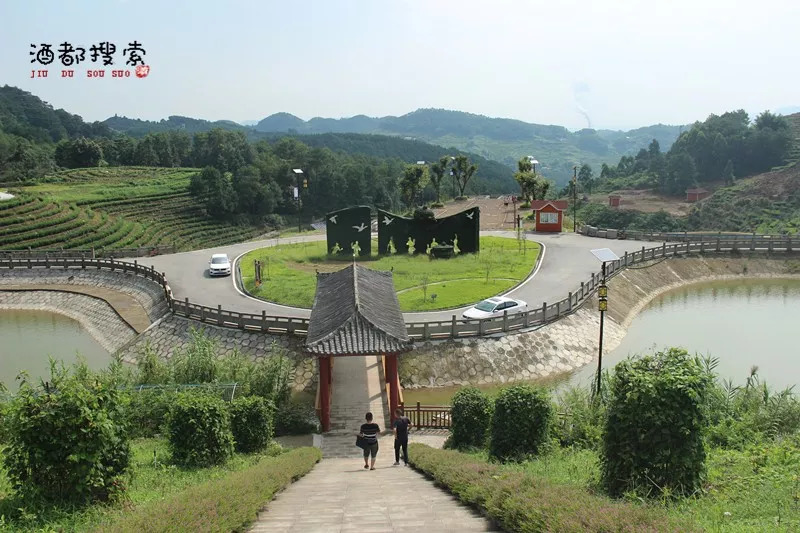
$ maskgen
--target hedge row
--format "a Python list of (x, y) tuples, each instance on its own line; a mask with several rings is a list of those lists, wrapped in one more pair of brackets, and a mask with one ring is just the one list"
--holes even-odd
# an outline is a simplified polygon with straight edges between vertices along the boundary
[(456, 451), (435, 449), (422, 444), (411, 443), (409, 453), (411, 465), (434, 479), (437, 484), (448, 489), (462, 501), (477, 508), (506, 531), (527, 532), (557, 531), (562, 532), (607, 531), (627, 532), (662, 531), (694, 531), (698, 529), (689, 522), (679, 522), (666, 516), (662, 510), (652, 507), (625, 503), (592, 494), (583, 487), (554, 484), (518, 469), (508, 469)]
[(129, 512), (114, 523), (101, 525), (96, 531), (144, 533), (169, 531), (178, 532), (226, 532), (243, 530), (256, 519), (258, 511), (284, 487), (309, 472), (322, 457), (318, 448), (307, 447), (293, 450), (275, 457), (264, 458), (254, 466), (231, 474), (221, 479), (210, 481), (194, 486), (163, 501), (155, 501)]

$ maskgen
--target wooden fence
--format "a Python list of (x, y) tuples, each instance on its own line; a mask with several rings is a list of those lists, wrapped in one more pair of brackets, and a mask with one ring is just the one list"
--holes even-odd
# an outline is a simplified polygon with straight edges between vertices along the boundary
[[(164, 274), (134, 262), (117, 261), (112, 258), (68, 257), (23, 257), (0, 254), (0, 268), (95, 268), (140, 275), (161, 285), (172, 313), (194, 320), (218, 326), (279, 334), (307, 335), (309, 319), (280, 316), (268, 316), (264, 310), (261, 314), (244, 313), (192, 303), (187, 298), (181, 301), (174, 299)], [(406, 322), (407, 333), (413, 340), (430, 340), (482, 336), (513, 331), (546, 324), (576, 311), (595, 291), (601, 279), (599, 271), (574, 287), (564, 299), (551, 303), (545, 302), (540, 306), (527, 312), (488, 319), (474, 320), (462, 319), (453, 314), (449, 320), (424, 322)], [(800, 252), (800, 237), (756, 235), (718, 236), (713, 239), (696, 239), (691, 233), (683, 241), (668, 243), (627, 253), (618, 260), (607, 263), (607, 277), (611, 278), (628, 266), (648, 261), (690, 254), (734, 254), (746, 252), (758, 252), (788, 254)]]
[(422, 405), (418, 402), (414, 405), (409, 406), (401, 404), (404, 415), (408, 417), (412, 423), (412, 427), (419, 429), (425, 428), (442, 429), (450, 429), (452, 423), (451, 410), (451, 406), (436, 406)]

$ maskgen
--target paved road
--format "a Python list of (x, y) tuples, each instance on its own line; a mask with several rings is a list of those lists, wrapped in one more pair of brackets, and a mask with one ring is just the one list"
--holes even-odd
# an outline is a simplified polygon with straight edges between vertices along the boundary
[(393, 450), (388, 446), (382, 446), (378, 454), (375, 471), (364, 470), (362, 459), (324, 459), (309, 473), (289, 486), (272, 501), (266, 504), (266, 509), (259, 513), (257, 520), (250, 530), (254, 533), (303, 532), (357, 532), (361, 533), (412, 532), (458, 532), (497, 531), (492, 523), (457, 500), (455, 496), (435, 486), (433, 482), (411, 468), (402, 466), (391, 466)]
[[(325, 234), (313, 234), (308, 236), (255, 241), (209, 249), (153, 257), (139, 258), (140, 264), (155, 266), (157, 270), (166, 273), (168, 281), (175, 297), (181, 299), (188, 297), (192, 302), (212, 307), (220, 305), (225, 309), (260, 314), (264, 309), (269, 316), (286, 316), (308, 318), (311, 310), (291, 307), (260, 301), (241, 294), (235, 289), (232, 277), (212, 278), (207, 274), (207, 264), (212, 253), (227, 253), (232, 259), (253, 249), (280, 244), (325, 240)], [(544, 247), (544, 256), (537, 272), (524, 283), (506, 295), (526, 301), (531, 309), (541, 307), (543, 302), (553, 303), (567, 297), (568, 292), (579, 286), (581, 281), (586, 281), (592, 273), (600, 271), (600, 264), (589, 251), (596, 248), (609, 248), (619, 255), (646, 247), (652, 247), (658, 244), (650, 242), (593, 238), (571, 233), (552, 234), (538, 233), (529, 233), (526, 239), (541, 243)], [(406, 322), (448, 320), (455, 314), (459, 317), (466, 307), (460, 309), (434, 312), (404, 313)], [(515, 233), (511, 231), (483, 231), (482, 234), (515, 238)]]

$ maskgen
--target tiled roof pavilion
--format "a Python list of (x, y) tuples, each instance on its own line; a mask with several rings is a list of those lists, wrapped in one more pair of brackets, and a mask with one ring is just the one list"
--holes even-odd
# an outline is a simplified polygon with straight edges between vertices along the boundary
[(394, 288), (391, 272), (377, 271), (354, 264), (335, 273), (317, 273), (317, 285), (305, 347), (306, 351), (320, 356), (327, 355), (339, 356), (350, 355), (377, 355), (398, 354), (412, 349)]

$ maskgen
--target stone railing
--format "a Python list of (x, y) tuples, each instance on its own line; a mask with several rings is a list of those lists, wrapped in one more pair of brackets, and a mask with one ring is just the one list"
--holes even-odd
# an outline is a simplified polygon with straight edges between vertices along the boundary
[(613, 239), (621, 239), (663, 242), (713, 242), (717, 240), (729, 240), (753, 242), (757, 248), (768, 247), (770, 243), (777, 244), (790, 241), (792, 247), (796, 249), (800, 248), (800, 236), (751, 234), (742, 233), (704, 232), (693, 233), (685, 232), (661, 232), (630, 230), (623, 230), (582, 225), (578, 232), (586, 236)]
[(175, 253), (177, 247), (173, 246), (150, 246), (146, 247), (111, 249), (97, 249), (93, 248), (83, 249), (37, 249), (15, 250), (0, 250), (0, 259), (9, 258), (32, 258), (43, 259), (48, 258), (52, 259), (65, 258), (99, 258), (144, 257)]
[[(264, 310), (261, 314), (245, 313), (191, 303), (187, 297), (182, 301), (174, 298), (164, 274), (139, 264), (103, 258), (69, 257), (53, 258), (9, 257), (0, 255), (0, 268), (74, 268), (83, 269), (94, 268), (139, 275), (160, 284), (165, 293), (169, 308), (174, 314), (216, 326), (276, 334), (307, 335), (309, 319), (278, 316), (268, 316)], [(550, 323), (574, 312), (594, 293), (601, 280), (599, 271), (577, 286), (563, 299), (553, 303), (544, 302), (541, 306), (523, 313), (478, 320), (460, 319), (455, 315), (445, 321), (406, 322), (407, 333), (413, 340), (434, 340), (481, 336), (505, 333)], [(667, 243), (625, 254), (621, 259), (606, 263), (607, 278), (611, 278), (628, 266), (643, 262), (689, 254), (734, 254), (743, 252), (792, 253), (800, 251), (800, 239), (781, 236), (741, 236), (735, 237), (729, 236), (697, 241), (692, 239), (675, 243)]]

